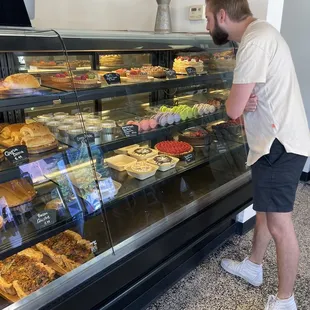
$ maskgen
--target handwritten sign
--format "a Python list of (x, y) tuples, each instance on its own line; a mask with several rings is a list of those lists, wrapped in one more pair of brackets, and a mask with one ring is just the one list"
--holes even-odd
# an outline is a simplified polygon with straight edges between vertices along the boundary
[(176, 71), (171, 69), (169, 70), (167, 70), (166, 73), (166, 78), (169, 79), (173, 79), (177, 78)]
[(52, 225), (56, 223), (57, 219), (56, 215), (57, 211), (55, 210), (45, 210), (31, 217), (30, 220), (34, 226), (36, 230), (40, 230), (47, 227)]
[(193, 162), (195, 159), (195, 153), (193, 152), (190, 153), (183, 156), (183, 160), (187, 163)]
[(4, 155), (8, 161), (14, 164), (16, 163), (20, 163), (24, 162), (28, 160), (28, 151), (26, 146), (22, 145), (18, 145), (7, 149), (4, 151)]
[(120, 75), (116, 73), (108, 73), (104, 75), (104, 77), (106, 81), (109, 85), (114, 84), (120, 84), (121, 82)]
[(137, 136), (138, 134), (139, 129), (137, 125), (126, 125), (121, 127), (123, 133), (126, 137), (130, 137)]
[(86, 142), (93, 143), (95, 142), (95, 135), (92, 133), (85, 133), (87, 134), (83, 134), (77, 135), (78, 136), (74, 137), (74, 141), (79, 144), (84, 143), (88, 143)]
[(186, 70), (188, 76), (196, 76), (197, 74), (196, 68), (192, 67), (187, 67)]

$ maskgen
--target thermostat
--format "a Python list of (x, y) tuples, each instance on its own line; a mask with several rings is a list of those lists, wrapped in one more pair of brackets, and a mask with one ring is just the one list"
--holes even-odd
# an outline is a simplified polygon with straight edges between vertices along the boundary
[(193, 5), (195, 6), (190, 6), (189, 11), (189, 20), (204, 20), (205, 18), (205, 5)]

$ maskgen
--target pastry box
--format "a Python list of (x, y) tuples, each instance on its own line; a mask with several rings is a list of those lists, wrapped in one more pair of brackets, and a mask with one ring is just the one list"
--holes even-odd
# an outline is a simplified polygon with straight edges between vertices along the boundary
[(156, 165), (151, 164), (145, 161), (141, 161), (127, 167), (126, 169), (129, 176), (136, 178), (140, 180), (144, 180), (151, 177), (155, 175), (156, 171), (158, 170), (158, 166)]
[(157, 155), (153, 157), (148, 159), (147, 158), (147, 162), (152, 164), (154, 165), (158, 165), (158, 170), (163, 172), (171, 169), (174, 168), (179, 161), (179, 159), (178, 158), (166, 155)]
[(138, 148), (141, 147), (137, 144), (132, 144), (134, 145), (131, 145), (118, 149), (114, 151), (117, 154), (126, 154), (124, 155), (128, 154), (128, 151), (132, 149)]
[(158, 154), (158, 151), (147, 147), (139, 147), (137, 148), (131, 149), (128, 151), (128, 155), (133, 157), (139, 160), (145, 160), (154, 156)]
[(138, 160), (134, 158), (123, 154), (119, 154), (110, 158), (105, 159), (105, 161), (108, 165), (110, 167), (118, 171), (122, 171), (126, 170), (126, 167), (130, 165), (135, 164), (137, 161)]

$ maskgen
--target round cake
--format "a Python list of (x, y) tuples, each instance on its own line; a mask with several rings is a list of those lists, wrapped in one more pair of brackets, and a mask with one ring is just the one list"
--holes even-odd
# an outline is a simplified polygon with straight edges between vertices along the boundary
[(122, 56), (117, 54), (118, 55), (101, 55), (99, 61), (101, 66), (112, 67), (121, 67), (124, 65), (123, 61)]
[(193, 151), (193, 148), (189, 143), (177, 141), (165, 141), (158, 143), (155, 145), (155, 149), (162, 153), (172, 156), (176, 156), (176, 157), (180, 156), (185, 155)]
[(170, 163), (173, 161), (171, 157), (166, 155), (159, 155), (155, 156), (152, 160), (157, 164), (160, 165)]
[(191, 127), (193, 128), (189, 128), (182, 133), (179, 137), (179, 141), (187, 142), (188, 143), (193, 146), (203, 146), (211, 144), (212, 140), (211, 134), (206, 130), (200, 127)]
[(133, 68), (129, 71), (127, 71), (127, 78), (135, 82), (140, 81), (145, 82), (143, 81), (148, 81), (148, 76), (147, 72), (143, 71), (142, 70)]
[(98, 78), (96, 74), (90, 72), (90, 73), (78, 75), (74, 77), (73, 81), (75, 82), (73, 83), (79, 86), (96, 86), (98, 83)]
[(184, 56), (186, 57), (179, 56), (174, 60), (173, 69), (174, 70), (178, 73), (183, 74), (187, 74), (186, 68), (189, 67), (193, 67), (195, 68), (197, 73), (202, 73), (204, 70), (204, 66), (203, 61), (198, 58), (200, 57), (192, 57)]

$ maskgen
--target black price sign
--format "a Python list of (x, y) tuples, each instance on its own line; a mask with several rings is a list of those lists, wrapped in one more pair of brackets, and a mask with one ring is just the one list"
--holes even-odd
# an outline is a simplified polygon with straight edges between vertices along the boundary
[(220, 154), (223, 153), (227, 152), (227, 148), (226, 143), (218, 142), (216, 144), (216, 148), (217, 150)]
[(114, 84), (120, 84), (121, 82), (120, 75), (116, 73), (108, 73), (104, 75), (104, 77), (106, 81), (109, 85)]
[(74, 137), (74, 141), (79, 144), (84, 143), (88, 143), (86, 142), (93, 143), (95, 142), (95, 135), (92, 133), (85, 133), (87, 134), (83, 134), (77, 135), (78, 136)]
[(44, 228), (52, 225), (56, 223), (57, 219), (57, 217), (56, 210), (45, 210), (31, 217), (30, 220), (33, 224), (35, 228), (35, 229), (40, 230)]
[(186, 69), (188, 77), (189, 76), (196, 76), (197, 74), (196, 68), (192, 67), (187, 67)]
[(183, 156), (183, 160), (187, 163), (193, 162), (195, 159), (195, 153), (193, 152), (190, 153)]
[(123, 134), (127, 137), (131, 137), (136, 136), (138, 135), (139, 127), (136, 125), (125, 125), (127, 126), (123, 126), (121, 127)]
[(26, 162), (28, 159), (28, 151), (26, 146), (22, 145), (18, 145), (18, 146), (11, 147), (7, 149), (4, 151), (4, 155), (9, 162), (14, 163), (12, 164)]
[(177, 78), (176, 71), (171, 69), (172, 70), (167, 70), (166, 73), (166, 78), (169, 79), (173, 79)]

